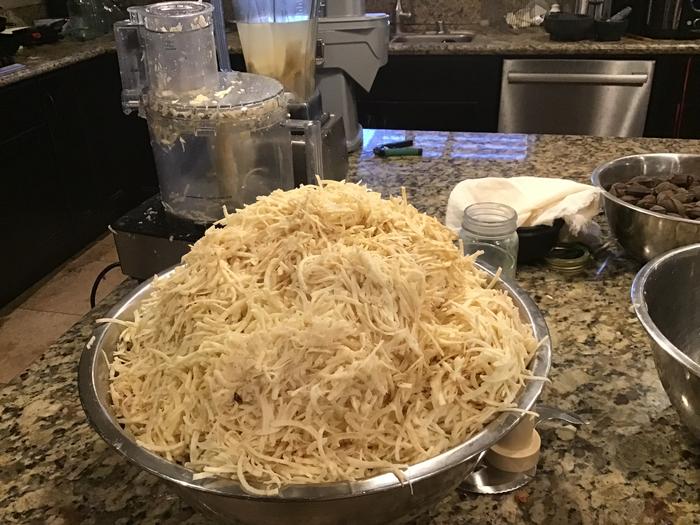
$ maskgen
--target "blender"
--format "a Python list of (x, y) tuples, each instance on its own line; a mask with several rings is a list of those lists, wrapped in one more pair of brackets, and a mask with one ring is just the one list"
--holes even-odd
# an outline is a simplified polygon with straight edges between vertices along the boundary
[[(268, 76), (279, 81), (290, 95), (289, 111), (292, 118), (317, 122), (321, 129), (322, 162), (325, 179), (345, 180), (348, 165), (344, 126), (341, 116), (323, 111), (320, 93), (316, 85), (315, 74), (316, 65), (323, 62), (323, 57), (316, 58), (318, 47), (322, 55), (323, 46), (317, 41), (318, 9), (317, 0), (232, 0), (233, 8), (247, 70), (252, 73)], [(293, 148), (295, 181), (308, 179), (304, 157), (304, 144), (297, 132), (293, 132)]]
[(281, 82), (297, 104), (306, 104), (315, 95), (315, 62), (317, 21), (315, 0), (233, 0), (237, 26), (248, 72), (260, 74), (274, 78)]
[[(175, 264), (211, 223), (223, 217), (225, 208), (232, 212), (277, 189), (290, 189), (301, 183), (314, 183), (324, 176), (321, 151), (321, 124), (316, 120), (288, 118), (290, 95), (278, 81), (266, 76), (218, 70), (213, 25), (214, 11), (211, 4), (193, 1), (171, 1), (129, 8), (130, 20), (115, 23), (114, 29), (122, 83), (122, 105), (126, 113), (136, 112), (147, 120), (161, 197), (149, 200), (111, 225), (124, 274), (143, 279)], [(303, 170), (304, 179), (294, 175), (295, 160)], [(293, 153), (293, 141), (299, 144)]]

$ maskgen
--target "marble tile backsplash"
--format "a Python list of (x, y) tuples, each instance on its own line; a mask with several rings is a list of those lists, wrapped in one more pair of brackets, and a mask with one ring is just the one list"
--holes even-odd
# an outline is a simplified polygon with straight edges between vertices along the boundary
[[(410, 11), (413, 15), (411, 19), (404, 22), (405, 25), (431, 26), (438, 20), (443, 20), (449, 25), (457, 26), (477, 24), (484, 20), (488, 20), (490, 24), (498, 24), (503, 23), (504, 17), (507, 12), (513, 11), (521, 8), (528, 4), (529, 0), (402, 0), (403, 11)], [(385, 12), (393, 15), (396, 0), (366, 0), (366, 12)]]
[[(436, 21), (443, 20), (449, 26), (475, 25), (486, 19), (492, 25), (505, 24), (504, 17), (507, 12), (515, 11), (527, 5), (532, 0), (401, 0), (403, 9), (412, 13), (411, 20), (404, 20), (404, 25), (411, 25), (434, 28)], [(366, 12), (384, 12), (390, 14), (393, 22), (393, 14), (397, 0), (365, 0)], [(224, 0), (223, 5), (226, 22), (233, 23), (235, 18), (232, 7), (232, 2)], [(121, 0), (124, 6), (149, 4), (159, 0)]]

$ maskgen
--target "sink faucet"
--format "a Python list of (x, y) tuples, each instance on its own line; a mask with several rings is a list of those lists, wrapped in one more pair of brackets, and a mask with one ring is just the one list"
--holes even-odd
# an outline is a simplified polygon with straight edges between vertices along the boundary
[(446, 30), (445, 24), (443, 20), (438, 20), (436, 23), (436, 33), (439, 34), (445, 34), (449, 31)]
[(396, 3), (394, 11), (395, 27), (395, 34), (401, 34), (404, 32), (403, 27), (403, 23), (402, 19), (411, 19), (413, 15), (410, 11), (404, 11), (402, 5), (401, 0), (396, 0)]

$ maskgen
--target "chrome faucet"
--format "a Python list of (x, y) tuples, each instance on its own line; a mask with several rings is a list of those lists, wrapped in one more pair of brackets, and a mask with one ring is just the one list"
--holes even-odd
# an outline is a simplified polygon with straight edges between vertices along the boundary
[(445, 24), (443, 20), (438, 20), (436, 23), (436, 33), (441, 35), (443, 34), (447, 34), (448, 32), (445, 26)]
[(395, 34), (400, 34), (404, 32), (402, 19), (411, 19), (414, 15), (409, 11), (404, 11), (402, 5), (401, 0), (396, 0), (396, 3), (394, 11), (395, 27)]

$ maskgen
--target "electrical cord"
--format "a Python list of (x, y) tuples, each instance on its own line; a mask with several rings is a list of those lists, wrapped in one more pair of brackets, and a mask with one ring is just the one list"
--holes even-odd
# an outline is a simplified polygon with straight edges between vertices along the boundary
[(121, 264), (118, 262), (114, 262), (105, 267), (98, 275), (92, 287), (90, 294), (90, 305), (93, 309), (96, 305), (96, 294), (100, 283), (104, 279), (108, 272), (117, 267), (121, 267)]

